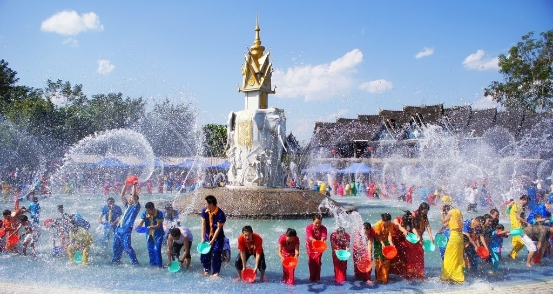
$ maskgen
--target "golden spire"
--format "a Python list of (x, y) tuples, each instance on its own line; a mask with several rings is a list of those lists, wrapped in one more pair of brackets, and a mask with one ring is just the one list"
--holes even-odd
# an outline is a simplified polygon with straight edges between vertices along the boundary
[(256, 19), (255, 37), (254, 44), (250, 47), (251, 53), (257, 59), (259, 59), (263, 54), (264, 49), (265, 51), (265, 47), (261, 45), (261, 41), (259, 35), (260, 27), (259, 29), (258, 20), (258, 16), (257, 14)]

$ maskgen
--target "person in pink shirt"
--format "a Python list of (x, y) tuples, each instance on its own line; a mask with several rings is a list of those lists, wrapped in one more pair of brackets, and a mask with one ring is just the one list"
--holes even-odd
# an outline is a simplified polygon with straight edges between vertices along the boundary
[[(282, 261), (288, 257), (293, 257), (298, 259), (299, 253), (299, 248), (300, 242), (296, 230), (289, 228), (288, 227), (287, 231), (280, 236), (278, 242), (278, 247), (277, 252)], [(290, 269), (283, 266), (283, 277), (282, 282), (291, 285), (295, 285), (294, 268)]]
[(327, 229), (322, 223), (322, 217), (319, 213), (313, 216), (313, 222), (306, 227), (306, 248), (308, 259), (308, 263), (310, 275), (309, 282), (321, 282), (321, 276), (320, 278), (322, 261), (321, 260), (322, 254), (314, 249), (311, 242), (318, 240), (325, 241), (327, 238)]
[(339, 227), (336, 231), (331, 234), (330, 238), (331, 244), (335, 278), (335, 283), (342, 283), (346, 282), (347, 261), (340, 260), (337, 256), (336, 253), (337, 250), (344, 250), (349, 251), (350, 247), (350, 236), (343, 227)]

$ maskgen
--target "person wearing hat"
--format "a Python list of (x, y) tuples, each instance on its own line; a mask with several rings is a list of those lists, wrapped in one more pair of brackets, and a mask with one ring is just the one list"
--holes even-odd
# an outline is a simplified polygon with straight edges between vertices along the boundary
[(346, 282), (347, 262), (339, 259), (336, 254), (336, 250), (344, 250), (349, 251), (350, 247), (350, 236), (343, 227), (339, 227), (336, 231), (331, 234), (330, 239), (332, 251), (333, 264), (334, 268), (335, 280), (336, 283), (342, 283)]

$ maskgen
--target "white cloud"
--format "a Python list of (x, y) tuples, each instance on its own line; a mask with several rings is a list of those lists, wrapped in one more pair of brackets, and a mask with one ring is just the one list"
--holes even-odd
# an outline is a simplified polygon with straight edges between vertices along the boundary
[(393, 84), (390, 82), (383, 79), (380, 79), (371, 81), (363, 83), (359, 87), (359, 89), (365, 90), (371, 93), (384, 92), (393, 89)]
[(416, 54), (415, 57), (417, 59), (428, 56), (433, 55), (434, 51), (434, 48), (432, 48), (424, 47), (422, 51)]
[(86, 13), (79, 16), (77, 12), (72, 10), (66, 10), (55, 14), (41, 23), (41, 30), (47, 32), (52, 32), (66, 36), (75, 36), (82, 32), (90, 30), (103, 31), (104, 27), (100, 22), (99, 17), (93, 12)]
[(98, 66), (97, 71), (97, 73), (101, 75), (105, 75), (113, 71), (115, 67), (109, 60), (105, 60), (101, 59), (97, 61)]
[(313, 101), (329, 99), (334, 96), (343, 94), (349, 91), (353, 83), (352, 74), (356, 73), (356, 67), (362, 62), (363, 56), (362, 52), (358, 49), (354, 49), (338, 59), (333, 61), (329, 64), (324, 64), (312, 66), (310, 65), (291, 68), (284, 70), (276, 69), (273, 74), (273, 84), (278, 87), (275, 96), (280, 97), (291, 98), (303, 96), (305, 101)]
[(67, 44), (71, 47), (79, 47), (80, 45), (79, 41), (76, 39), (70, 37), (70, 38), (65, 39), (63, 43), (64, 45)]
[(499, 69), (498, 64), (498, 57), (489, 58), (491, 57), (485, 57), (485, 51), (478, 49), (477, 52), (470, 55), (464, 59), (463, 64), (465, 68), (470, 69), (474, 69), (482, 71), (487, 70), (495, 70)]
[(479, 99), (481, 100), (476, 101), (471, 104), (472, 109), (480, 110), (485, 109), (498, 108), (502, 109), (502, 106), (497, 102), (493, 100), (492, 96), (486, 96)]

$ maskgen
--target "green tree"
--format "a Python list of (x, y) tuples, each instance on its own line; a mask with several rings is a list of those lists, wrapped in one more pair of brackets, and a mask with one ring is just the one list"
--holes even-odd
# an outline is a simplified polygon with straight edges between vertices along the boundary
[(226, 125), (211, 124), (207, 124), (202, 127), (204, 138), (204, 148), (203, 155), (209, 157), (226, 157), (227, 130)]
[(0, 62), (0, 113), (5, 115), (13, 106), (12, 104), (17, 101), (21, 100), (25, 98), (31, 94), (36, 94), (36, 90), (29, 87), (23, 86), (17, 86), (16, 84), (20, 79), (16, 77), (17, 73), (7, 66), (9, 65), (3, 58)]
[(509, 56), (499, 55), (499, 71), (504, 77), (504, 82), (493, 81), (484, 91), (484, 96), (491, 96), (502, 105), (509, 109), (514, 110), (530, 112), (537, 112), (551, 110), (553, 106), (552, 101), (553, 49), (552, 44), (553, 30), (541, 33), (542, 39), (533, 39), (533, 31), (523, 36), (521, 41), (509, 50)]

